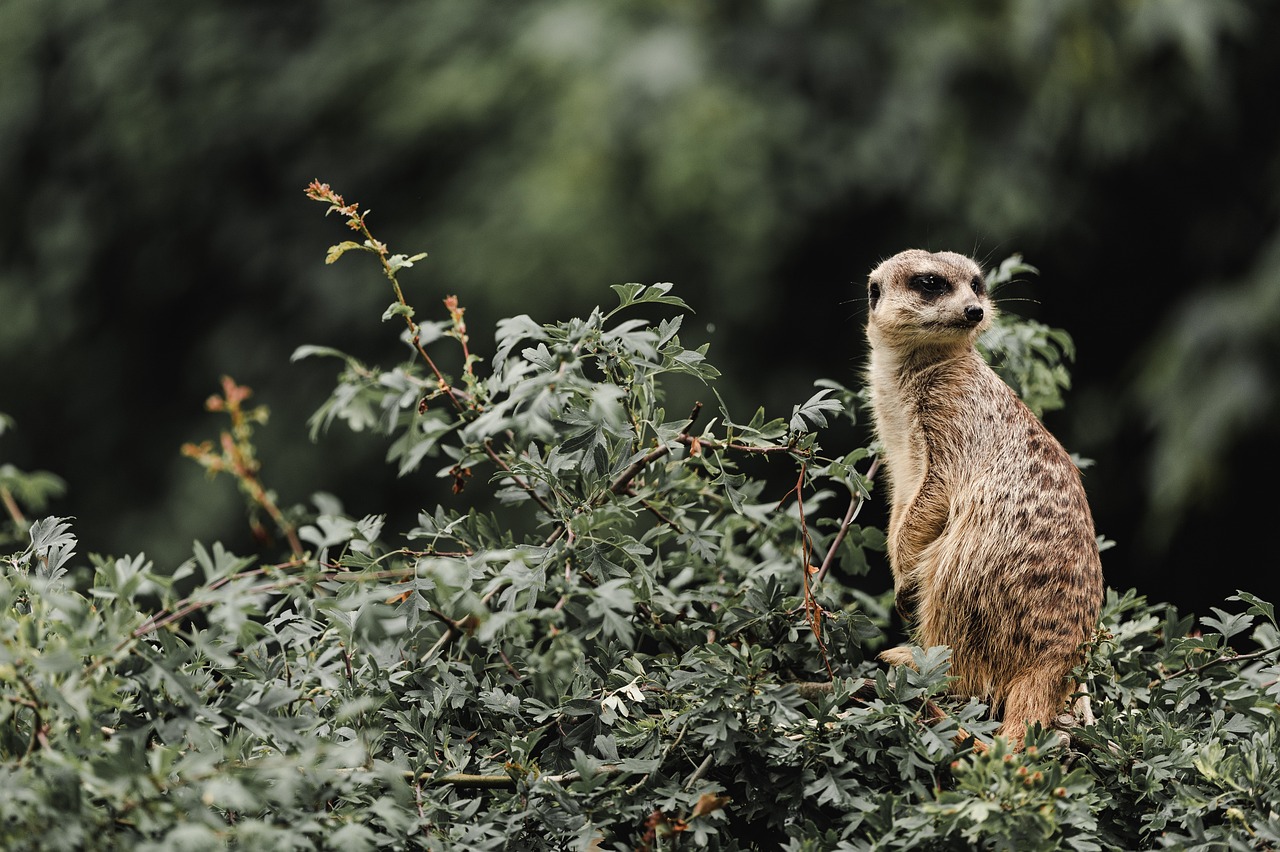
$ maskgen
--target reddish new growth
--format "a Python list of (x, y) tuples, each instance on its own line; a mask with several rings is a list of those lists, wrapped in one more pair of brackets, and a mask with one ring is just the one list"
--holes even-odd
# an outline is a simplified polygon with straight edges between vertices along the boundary
[(464, 318), (465, 308), (459, 306), (457, 295), (449, 295), (443, 300), (452, 320), (453, 328), (449, 334), (459, 341), (462, 348), (464, 363), (464, 369), (467, 373), (471, 373), (472, 369), (470, 354), (468, 348), (468, 340), (466, 325)]
[(388, 252), (388, 248), (369, 233), (365, 221), (366, 213), (360, 212), (358, 203), (347, 204), (341, 195), (333, 191), (328, 184), (313, 179), (305, 191), (308, 198), (330, 204), (325, 216), (332, 212), (337, 212), (348, 217), (348, 227), (363, 234), (372, 248), (385, 257)]
[[(223, 395), (213, 395), (206, 400), (205, 407), (212, 412), (226, 412), (231, 420), (231, 430), (221, 432), (218, 453), (211, 441), (183, 445), (181, 452), (203, 466), (212, 475), (222, 472), (231, 473), (253, 505), (264, 510), (288, 541), (294, 556), (298, 556), (304, 552), (293, 526), (284, 516), (258, 478), (260, 463), (255, 456), (251, 437), (254, 423), (266, 423), (269, 410), (264, 406), (246, 410), (243, 405), (253, 391), (246, 386), (240, 386), (229, 377), (224, 376), (222, 380)], [(254, 521), (254, 532), (265, 538), (265, 533)]]

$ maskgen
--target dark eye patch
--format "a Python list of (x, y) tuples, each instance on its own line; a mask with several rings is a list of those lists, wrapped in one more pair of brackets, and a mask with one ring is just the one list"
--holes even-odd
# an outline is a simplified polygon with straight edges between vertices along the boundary
[(870, 282), (868, 291), (870, 307), (873, 309), (876, 307), (881, 296), (881, 289), (879, 284), (875, 282)]
[(910, 280), (909, 286), (927, 296), (934, 297), (944, 294), (950, 289), (950, 283), (943, 277), (939, 275), (926, 273), (913, 276)]
[(971, 286), (974, 293), (980, 296), (984, 295), (986, 288), (984, 279), (980, 276), (974, 276), (971, 282)]

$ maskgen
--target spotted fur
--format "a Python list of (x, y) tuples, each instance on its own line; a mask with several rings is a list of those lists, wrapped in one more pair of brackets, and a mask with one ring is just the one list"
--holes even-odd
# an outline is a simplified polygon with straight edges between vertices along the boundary
[[(913, 638), (922, 646), (948, 645), (952, 650), (953, 692), (985, 699), (1003, 719), (998, 733), (1020, 748), (1028, 721), (1049, 727), (1076, 689), (1070, 673), (1096, 629), (1102, 592), (1102, 576), (1092, 517), (1078, 469), (1056, 439), (984, 361), (973, 345), (996, 313), (977, 262), (957, 253), (907, 250), (883, 262), (871, 272), (868, 283), (869, 389), (891, 495), (888, 552), (899, 610), (912, 622)], [(890, 664), (911, 664), (910, 648), (892, 648), (880, 656)]]

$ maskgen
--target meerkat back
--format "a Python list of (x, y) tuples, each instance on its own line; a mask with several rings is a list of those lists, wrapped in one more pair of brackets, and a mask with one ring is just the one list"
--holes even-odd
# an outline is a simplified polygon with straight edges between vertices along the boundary
[[(888, 549), (898, 609), (912, 625), (913, 637), (922, 646), (948, 645), (952, 650), (953, 691), (985, 699), (1003, 720), (999, 733), (1020, 747), (1028, 721), (1049, 727), (1076, 689), (1070, 671), (1083, 660), (1083, 646), (1095, 632), (1102, 593), (1102, 576), (1092, 518), (1079, 472), (1063, 447), (984, 361), (973, 344), (995, 315), (979, 264), (962, 254), (909, 250), (886, 260), (873, 270), (868, 281), (869, 392), (891, 500)], [(911, 664), (911, 650), (897, 647), (880, 655), (890, 664)]]

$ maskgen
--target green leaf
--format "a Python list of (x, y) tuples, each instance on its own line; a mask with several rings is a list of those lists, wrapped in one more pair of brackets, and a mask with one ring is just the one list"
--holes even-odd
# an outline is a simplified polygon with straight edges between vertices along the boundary
[(415, 263), (427, 257), (427, 253), (420, 253), (409, 257), (402, 254), (395, 254), (390, 257), (387, 262), (389, 269), (393, 272), (403, 268), (409, 268), (414, 267)]
[(658, 283), (647, 287), (637, 283), (610, 285), (620, 299), (618, 307), (606, 314), (605, 319), (610, 318), (623, 309), (638, 304), (662, 304), (673, 305), (692, 312), (691, 308), (680, 298), (667, 295), (674, 285), (670, 283)]
[(1210, 607), (1217, 617), (1206, 616), (1201, 619), (1201, 623), (1208, 627), (1215, 629), (1227, 640), (1252, 626), (1253, 618), (1249, 613), (1232, 614), (1216, 607)]
[(357, 363), (351, 357), (339, 350), (331, 347), (307, 344), (297, 346), (289, 359), (294, 362), (312, 357), (335, 357), (351, 363)]
[(51, 579), (57, 579), (66, 573), (65, 565), (74, 555), (77, 538), (70, 531), (71, 527), (69, 518), (47, 517), (32, 524), (29, 531), (30, 543), (20, 559), (37, 571), (39, 575)]
[(1262, 616), (1274, 626), (1276, 623), (1275, 609), (1274, 605), (1261, 599), (1250, 593), (1238, 590), (1236, 595), (1231, 596), (1226, 599), (1240, 601), (1249, 605), (1249, 613)]
[(351, 250), (359, 250), (372, 251), (372, 249), (364, 245), (351, 241), (346, 241), (329, 247), (325, 260), (325, 264), (331, 264), (337, 261), (342, 255)]
[(843, 407), (839, 400), (826, 398), (835, 391), (830, 388), (824, 388), (815, 393), (803, 404), (794, 407), (789, 425), (789, 429), (794, 433), (808, 433), (812, 428), (828, 426), (826, 412), (842, 412)]
[(383, 322), (396, 316), (402, 316), (412, 318), (414, 314), (413, 308), (409, 305), (398, 301), (390, 304), (381, 317)]

